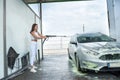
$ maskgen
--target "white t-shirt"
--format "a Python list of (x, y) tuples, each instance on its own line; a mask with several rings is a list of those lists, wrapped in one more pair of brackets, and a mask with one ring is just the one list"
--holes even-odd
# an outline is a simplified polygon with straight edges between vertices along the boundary
[[(31, 40), (35, 40), (35, 36), (34, 38), (31, 34)], [(38, 36), (39, 36), (37, 31), (36, 33), (35, 31), (35, 35)]]

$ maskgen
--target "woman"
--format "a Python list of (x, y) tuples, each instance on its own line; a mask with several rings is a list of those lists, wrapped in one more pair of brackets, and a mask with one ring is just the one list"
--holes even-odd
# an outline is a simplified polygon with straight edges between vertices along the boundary
[(37, 24), (33, 24), (30, 32), (31, 36), (31, 40), (30, 51), (30, 60), (31, 70), (29, 71), (34, 72), (38, 72), (34, 69), (37, 68), (34, 64), (36, 53), (37, 55), (37, 40), (39, 39), (46, 38), (46, 36), (44, 36), (40, 34), (39, 35), (38, 29), (38, 25)]

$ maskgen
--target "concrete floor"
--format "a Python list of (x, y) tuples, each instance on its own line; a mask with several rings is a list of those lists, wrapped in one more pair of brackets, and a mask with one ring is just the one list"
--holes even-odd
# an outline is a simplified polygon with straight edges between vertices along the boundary
[(116, 72), (114, 73), (106, 72), (102, 73), (98, 73), (92, 72), (90, 71), (86, 73), (82, 73), (77, 71), (75, 66), (72, 61), (68, 60), (67, 54), (60, 54), (56, 55), (46, 55), (44, 56), (44, 60), (42, 61), (41, 62), (39, 65), (36, 65), (40, 68), (37, 69), (37, 73), (32, 73), (28, 70), (26, 70), (23, 74), (16, 77), (16, 78), (10, 80), (120, 80), (120, 79), (119, 75), (120, 77), (119, 71), (117, 74)]

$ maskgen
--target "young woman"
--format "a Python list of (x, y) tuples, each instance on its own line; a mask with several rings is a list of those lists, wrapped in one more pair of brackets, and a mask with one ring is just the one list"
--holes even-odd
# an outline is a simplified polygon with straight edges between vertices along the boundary
[(38, 72), (34, 69), (37, 68), (34, 64), (36, 53), (37, 55), (37, 40), (39, 39), (46, 38), (46, 36), (44, 36), (40, 34), (39, 35), (38, 29), (38, 25), (37, 24), (33, 24), (30, 32), (31, 36), (31, 40), (30, 51), (30, 60), (31, 70), (29, 71), (34, 72)]

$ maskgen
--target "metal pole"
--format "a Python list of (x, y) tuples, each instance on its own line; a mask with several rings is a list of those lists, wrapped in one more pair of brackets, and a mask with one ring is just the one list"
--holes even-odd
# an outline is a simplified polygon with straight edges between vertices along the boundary
[(4, 60), (4, 77), (8, 75), (8, 68), (7, 61), (6, 48), (6, 0), (3, 0), (3, 46)]
[(85, 32), (85, 28), (83, 23), (83, 34)]
[(63, 48), (62, 45), (63, 47), (62, 43), (63, 45), (62, 36), (60, 41), (61, 45), (61, 49)]
[[(39, 13), (40, 17), (40, 29), (42, 35), (42, 0), (40, 0), (40, 9)], [(42, 60), (44, 59), (43, 52), (43, 43), (42, 45), (43, 40), (41, 40), (41, 48)]]
[(34, 15), (34, 21), (36, 24), (36, 15)]

